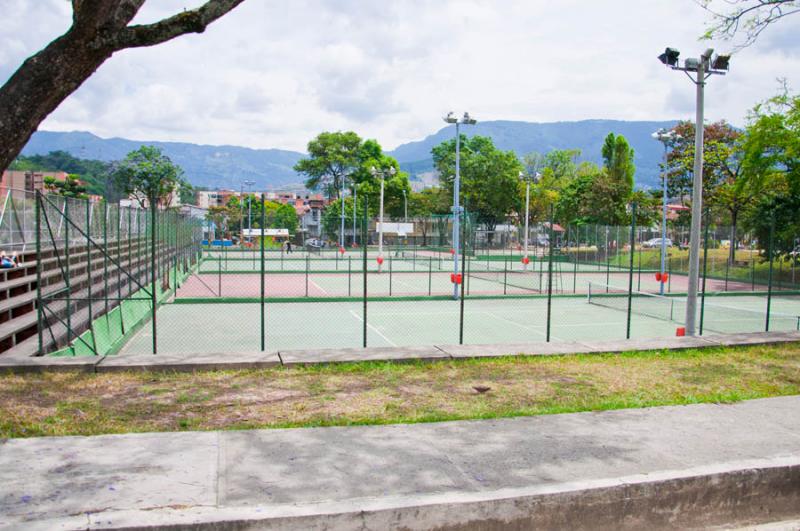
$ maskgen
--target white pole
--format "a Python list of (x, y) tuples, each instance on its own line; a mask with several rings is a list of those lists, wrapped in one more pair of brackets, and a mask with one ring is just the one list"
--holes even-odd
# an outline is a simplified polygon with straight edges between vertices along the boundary
[[(458, 275), (459, 246), (459, 232), (460, 210), (459, 200), (460, 190), (460, 139), (459, 122), (456, 122), (456, 143), (455, 166), (455, 174), (453, 208), (453, 234), (452, 238), (453, 246), (453, 270), (455, 275)], [(453, 299), (457, 300), (459, 297), (459, 285), (453, 282)]]
[(340, 204), (341, 214), (340, 237), (340, 243), (339, 247), (344, 249), (344, 235), (345, 217), (344, 192), (344, 177), (343, 175), (339, 191)]
[(379, 223), (379, 258), (380, 258), (378, 266), (379, 272), (383, 271), (382, 270), (383, 255), (382, 251), (383, 247), (383, 226), (384, 204), (384, 177), (382, 172), (381, 174), (380, 202)]
[(692, 202), (692, 208), (688, 284), (685, 324), (687, 337), (695, 335), (695, 323), (696, 319), (699, 272), (699, 261), (702, 203), (703, 197), (703, 145), (704, 123), (704, 99), (705, 69), (708, 58), (702, 56), (697, 69), (697, 96), (695, 150)]
[[(526, 178), (526, 199), (525, 222), (524, 247), (524, 257), (527, 259), (528, 257), (528, 250), (529, 228), (529, 211), (530, 189), (530, 181)], [(524, 268), (526, 271), (528, 267), (527, 260), (524, 261)]]
[(353, 233), (352, 244), (355, 248), (356, 242), (356, 229), (357, 195), (357, 190), (355, 182), (353, 184)]

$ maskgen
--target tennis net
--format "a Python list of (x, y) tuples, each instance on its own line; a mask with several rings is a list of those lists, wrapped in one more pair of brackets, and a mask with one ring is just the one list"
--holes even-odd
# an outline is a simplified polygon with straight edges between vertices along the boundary
[(467, 268), (467, 274), (470, 278), (493, 282), (509, 287), (538, 292), (542, 292), (542, 274), (536, 271), (525, 271), (501, 269), (486, 269), (474, 270)]
[[(702, 323), (704, 331), (727, 333), (764, 331), (766, 324), (766, 307), (762, 310), (746, 308), (706, 301), (702, 307)], [(682, 298), (664, 296), (633, 290), (631, 294), (631, 313), (683, 324), (686, 310), (686, 300)], [(628, 308), (628, 292), (626, 288), (599, 283), (589, 282), (588, 303), (627, 312)], [(781, 331), (800, 330), (800, 315), (770, 311), (770, 330)], [(701, 323), (700, 306), (695, 323)]]

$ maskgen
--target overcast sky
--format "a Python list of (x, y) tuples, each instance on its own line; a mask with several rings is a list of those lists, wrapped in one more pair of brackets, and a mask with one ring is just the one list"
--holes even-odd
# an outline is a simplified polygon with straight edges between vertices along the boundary
[[(387, 150), (440, 129), (444, 112), (468, 110), (480, 120), (560, 121), (599, 118), (634, 120), (686, 119), (694, 117), (694, 87), (682, 73), (668, 71), (655, 59), (667, 44), (681, 49), (683, 57), (698, 55), (709, 43), (697, 41), (709, 16), (691, 0), (430, 0), (248, 0), (199, 35), (187, 35), (156, 47), (122, 51), (112, 57), (39, 128), (46, 130), (85, 130), (104, 137), (284, 148), (303, 151), (307, 141), (322, 130), (354, 130), (363, 137), (376, 138)], [(778, 91), (777, 77), (786, 78), (793, 89), (800, 89), (800, 14), (769, 28), (756, 44), (734, 56), (728, 77), (713, 76), (706, 90), (706, 118), (743, 125), (748, 108)], [(72, 19), (68, 0), (0, 0), (0, 80), (5, 81), (24, 59), (67, 30)], [(201, 4), (199, 0), (148, 0), (135, 22), (147, 23)], [(719, 52), (731, 49), (731, 43), (712, 43)]]

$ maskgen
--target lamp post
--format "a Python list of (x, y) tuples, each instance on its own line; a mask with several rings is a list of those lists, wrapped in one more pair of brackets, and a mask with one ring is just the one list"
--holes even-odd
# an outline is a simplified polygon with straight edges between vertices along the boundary
[[(243, 180), (240, 185), (240, 246), (244, 245), (244, 235), (243, 210), (244, 190), (245, 186), (247, 187), (249, 192), (250, 187), (256, 183), (251, 180)], [(250, 229), (250, 215), (251, 211), (249, 207), (248, 212), (248, 229)], [(248, 200), (248, 206), (250, 203)]]
[(541, 177), (541, 173), (537, 172), (532, 176), (530, 176), (524, 172), (520, 172), (518, 176), (526, 181), (526, 199), (525, 218), (524, 241), (524, 253), (523, 260), (524, 269), (527, 270), (529, 261), (528, 254), (529, 232), (529, 214), (530, 192), (531, 177), (532, 177), (534, 183), (537, 183)]
[(343, 175), (339, 190), (340, 210), (341, 210), (340, 217), (341, 221), (340, 225), (340, 229), (339, 248), (341, 252), (345, 252), (343, 251), (345, 244), (344, 228), (345, 226), (345, 215), (344, 192), (345, 180), (347, 176)]
[(356, 247), (356, 234), (357, 236), (356, 228), (357, 206), (357, 183), (353, 179), (353, 230), (352, 247)]
[(383, 255), (382, 251), (383, 247), (383, 225), (384, 203), (384, 182), (386, 174), (393, 177), (396, 173), (395, 167), (391, 167), (387, 170), (379, 170), (374, 167), (371, 167), (370, 171), (373, 176), (380, 176), (381, 181), (380, 194), (379, 220), (378, 224), (379, 234), (379, 252), (377, 262), (378, 260), (378, 271), (382, 272)]
[[(663, 296), (665, 287), (664, 277), (666, 270), (666, 248), (667, 226), (667, 179), (668, 175), (665, 169), (662, 181), (662, 213), (660, 270), (661, 278), (659, 292)], [(651, 134), (651, 137), (663, 143), (664, 145), (664, 159), (666, 164), (669, 142), (683, 138), (673, 130), (667, 130), (662, 128)]]
[(730, 55), (715, 55), (712, 60), (713, 49), (708, 49), (698, 58), (689, 58), (684, 61), (684, 67), (679, 66), (678, 59), (680, 53), (677, 49), (668, 47), (658, 58), (666, 66), (674, 70), (683, 71), (696, 86), (696, 114), (695, 155), (693, 175), (692, 205), (687, 299), (685, 323), (685, 334), (692, 337), (695, 333), (695, 324), (697, 313), (697, 298), (699, 274), (699, 257), (702, 204), (702, 194), (703, 176), (704, 88), (706, 79), (713, 74), (724, 75), (729, 68)]
[[(453, 246), (453, 269), (454, 275), (458, 276), (459, 258), (459, 237), (461, 208), (459, 203), (460, 191), (460, 125), (473, 125), (477, 123), (476, 119), (471, 118), (466, 111), (460, 120), (451, 110), (443, 119), (446, 123), (455, 124), (456, 128), (455, 178), (454, 183), (454, 195), (452, 211), (453, 213), (453, 234), (452, 238)], [(459, 285), (454, 282), (453, 289), (453, 299), (458, 301), (459, 295)]]
[(408, 215), (407, 206), (407, 197), (406, 190), (404, 189), (402, 190), (404, 201), (404, 217), (403, 222), (407, 222)]

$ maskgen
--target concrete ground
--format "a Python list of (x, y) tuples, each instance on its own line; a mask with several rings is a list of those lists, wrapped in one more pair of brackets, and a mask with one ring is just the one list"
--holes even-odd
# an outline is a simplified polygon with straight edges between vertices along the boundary
[(51, 529), (152, 528), (169, 529), (414, 529), (643, 528), (742, 527), (761, 522), (791, 521), (800, 515), (800, 397), (782, 397), (725, 405), (697, 405), (432, 424), (214, 432), (155, 433), (85, 437), (32, 438), (0, 441), (0, 528)]

